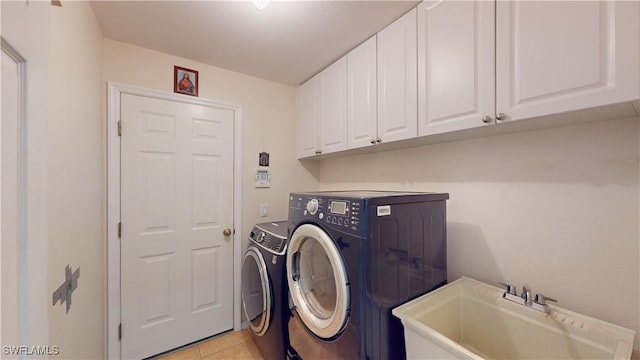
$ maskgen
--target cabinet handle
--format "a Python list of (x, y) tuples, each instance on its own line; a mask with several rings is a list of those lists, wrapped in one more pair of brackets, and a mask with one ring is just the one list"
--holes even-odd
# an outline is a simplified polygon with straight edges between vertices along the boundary
[(378, 137), (376, 139), (376, 143), (381, 143), (382, 139)]
[(506, 120), (507, 116), (507, 115), (501, 112), (496, 114), (496, 120), (501, 121)]
[(491, 123), (492, 119), (492, 117), (488, 115), (484, 115), (482, 119), (483, 123), (487, 124)]
[(375, 144), (376, 142), (376, 140), (372, 138), (370, 141), (371, 144)]
[(317, 150), (316, 149), (315, 154), (318, 155), (322, 154), (322, 151), (321, 150)]

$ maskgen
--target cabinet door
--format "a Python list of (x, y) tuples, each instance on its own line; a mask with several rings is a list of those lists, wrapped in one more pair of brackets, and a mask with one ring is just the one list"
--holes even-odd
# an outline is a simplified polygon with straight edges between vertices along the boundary
[(378, 136), (384, 142), (410, 138), (417, 136), (417, 30), (416, 9), (415, 8), (381, 31), (377, 34), (378, 62)]
[(319, 120), (320, 142), (321, 150), (323, 154), (347, 149), (347, 64), (346, 55), (334, 63), (320, 73), (320, 105)]
[(350, 52), (347, 56), (348, 122), (348, 148), (355, 148), (369, 146), (376, 141), (377, 134), (377, 96), (376, 79), (377, 75), (376, 42), (376, 37), (374, 36)]
[(319, 76), (317, 75), (298, 87), (299, 117), (299, 150), (298, 157), (301, 158), (315, 155), (319, 148), (319, 135), (317, 126), (318, 122), (319, 100)]
[(418, 6), (418, 101), (419, 135), (428, 135), (482, 126), (494, 122), (495, 104), (495, 3), (491, 1), (426, 1)]
[(635, 99), (639, 97), (638, 58), (639, 54), (638, 1), (498, 1), (496, 10), (497, 112), (506, 114), (506, 120), (514, 120), (593, 107)]

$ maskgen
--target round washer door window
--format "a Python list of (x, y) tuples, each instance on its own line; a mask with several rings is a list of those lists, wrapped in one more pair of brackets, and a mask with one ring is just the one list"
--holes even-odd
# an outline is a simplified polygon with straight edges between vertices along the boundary
[(262, 254), (254, 247), (249, 247), (245, 253), (242, 265), (242, 303), (245, 316), (249, 322), (251, 330), (258, 336), (264, 335), (268, 329), (270, 323), (272, 308), (272, 292), (268, 277), (266, 266)]
[(342, 258), (334, 242), (327, 233), (318, 227), (310, 224), (304, 224), (297, 228), (290, 238), (287, 255), (287, 278), (290, 294), (299, 317), (309, 330), (322, 339), (330, 339), (338, 335), (344, 330), (349, 314), (350, 303), (348, 278)]

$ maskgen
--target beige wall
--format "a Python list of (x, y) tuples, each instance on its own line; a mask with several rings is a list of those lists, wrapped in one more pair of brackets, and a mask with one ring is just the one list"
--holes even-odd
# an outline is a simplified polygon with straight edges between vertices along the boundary
[[(561, 306), (635, 330), (640, 331), (640, 264), (639, 120), (634, 118), (474, 139), (379, 153), (349, 156), (321, 161), (319, 169), (321, 187), (325, 189), (353, 189), (360, 188), (448, 192), (448, 261), (450, 282), (463, 275), (494, 284), (499, 281), (521, 286), (526, 283), (536, 292), (558, 299)], [(637, 335), (635, 349), (639, 348)]]
[(66, 314), (66, 304), (54, 306), (50, 304), (49, 344), (59, 346), (61, 359), (96, 359), (105, 357), (105, 312), (106, 304), (104, 251), (105, 247), (105, 230), (103, 224), (106, 203), (104, 199), (105, 175), (102, 100), (103, 94), (102, 73), (102, 36), (90, 6), (87, 2), (65, 2), (63, 7), (52, 7), (50, 65), (50, 100), (48, 123), (48, 173), (49, 295), (65, 281), (65, 266), (70, 265), (73, 270), (80, 268), (78, 287), (72, 295), (72, 307)]
[[(242, 186), (242, 235), (241, 239), (246, 239), (253, 224), (268, 221), (287, 220), (288, 193), (292, 187), (315, 188), (316, 181), (293, 157), (295, 150), (295, 88), (207, 65), (193, 61), (123, 43), (104, 39), (104, 65), (103, 80), (138, 86), (145, 88), (169, 92), (173, 92), (173, 66), (177, 65), (199, 71), (199, 97), (205, 99), (241, 106), (242, 126), (241, 143), (242, 153), (242, 179), (236, 179), (236, 183)], [(258, 155), (262, 150), (270, 153), (271, 188), (259, 189), (255, 188), (254, 174), (258, 166)], [(260, 217), (258, 204), (268, 204), (270, 209), (269, 217)]]

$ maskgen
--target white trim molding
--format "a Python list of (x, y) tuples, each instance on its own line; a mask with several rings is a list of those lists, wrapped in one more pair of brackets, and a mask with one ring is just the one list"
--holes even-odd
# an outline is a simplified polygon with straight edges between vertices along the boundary
[[(0, 180), (0, 184), (2, 188), (2, 225), (2, 235), (1, 239), (2, 257), (0, 274), (1, 292), (4, 306), (0, 302), (0, 311), (4, 332), (0, 338), (0, 345), (13, 345), (26, 344), (27, 339), (26, 335), (28, 316), (28, 308), (27, 304), (29, 284), (28, 272), (27, 233), (27, 208), (26, 203), (27, 165), (26, 161), (27, 143), (26, 118), (26, 59), (3, 38), (0, 38), (3, 57), (3, 76), (14, 79), (17, 88), (11, 105), (5, 105), (5, 110), (10, 109), (10, 116), (5, 117), (4, 111), (0, 131), (4, 140), (0, 140), (4, 179)], [(12, 62), (12, 74), (5, 73), (10, 66), (4, 63), (4, 56), (8, 57), (7, 62)]]

